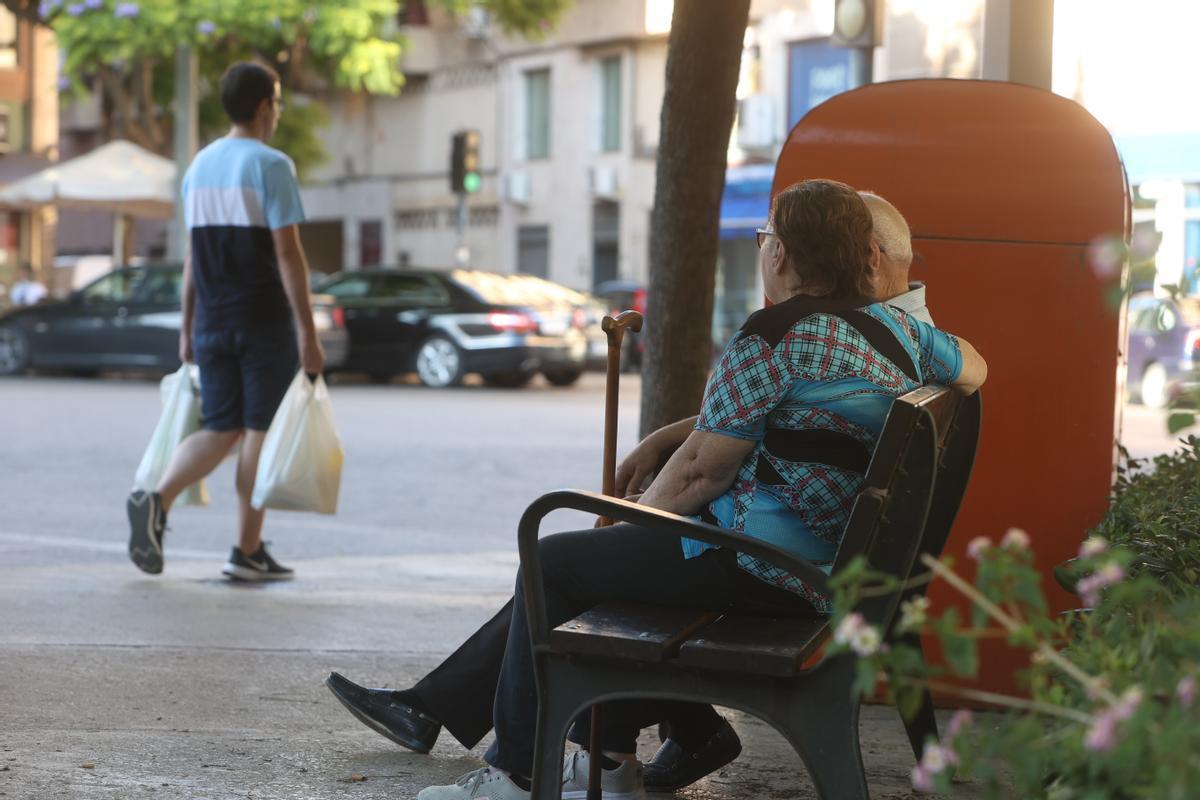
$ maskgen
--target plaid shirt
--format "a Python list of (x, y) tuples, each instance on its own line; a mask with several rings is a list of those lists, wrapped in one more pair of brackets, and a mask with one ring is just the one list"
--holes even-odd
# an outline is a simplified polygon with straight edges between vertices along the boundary
[[(870, 456), (894, 398), (920, 387), (902, 368), (874, 348), (857, 328), (814, 298), (794, 298), (753, 314), (728, 346), (707, 386), (696, 429), (756, 442), (729, 489), (709, 504), (706, 516), (723, 527), (773, 544), (830, 571)], [(899, 309), (882, 303), (857, 309), (882, 324), (898, 340), (924, 383), (950, 384), (961, 373), (962, 359), (957, 339)], [(790, 574), (745, 554), (738, 554), (739, 565), (762, 580), (802, 595), (820, 611), (829, 611), (830, 600)], [(711, 546), (687, 538), (683, 541), (684, 557), (696, 557)]]

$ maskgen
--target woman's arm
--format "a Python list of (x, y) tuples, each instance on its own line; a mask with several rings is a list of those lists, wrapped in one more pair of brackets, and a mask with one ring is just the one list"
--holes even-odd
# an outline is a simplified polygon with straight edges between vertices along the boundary
[(703, 431), (693, 430), (639, 500), (641, 504), (683, 515), (695, 514), (730, 487), (742, 463), (754, 448), (756, 441)]
[(694, 428), (697, 417), (693, 416), (659, 428), (645, 437), (621, 462), (616, 469), (614, 491), (616, 496), (623, 497), (640, 492), (647, 478), (657, 470), (662, 463), (664, 455), (680, 447), (687, 439)]
[(983, 385), (987, 377), (987, 365), (985, 360), (969, 342), (959, 336), (958, 341), (962, 357), (962, 368), (958, 377), (951, 382), (951, 386), (965, 395), (971, 395)]

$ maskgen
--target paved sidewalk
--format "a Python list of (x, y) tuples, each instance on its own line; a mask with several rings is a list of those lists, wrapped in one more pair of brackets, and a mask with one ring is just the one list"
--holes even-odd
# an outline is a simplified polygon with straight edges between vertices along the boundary
[[(430, 756), (418, 756), (392, 744), (350, 717), (321, 683), (331, 668), (362, 681), (401, 687), (413, 681), (505, 598), (499, 594), (434, 590), (443, 578), (419, 575), (424, 565), (379, 564), (404, 587), (387, 596), (367, 571), (357, 587), (330, 577), (355, 571), (328, 561), (297, 564), (302, 581), (262, 588), (236, 588), (211, 578), (211, 563), (176, 559), (162, 579), (141, 578), (123, 564), (57, 574), (76, 588), (79, 606), (70, 610), (41, 605), (40, 578), (23, 573), (28, 601), (18, 615), (30, 627), (41, 627), (39, 617), (71, 612), (82, 644), (61, 640), (23, 644), (9, 641), (0, 654), (0, 798), (93, 800), (137, 798), (186, 799), (410, 799), (427, 784), (448, 782), (476, 766), (487, 741), (468, 754), (445, 733)], [(754, 718), (734, 713), (733, 722), (745, 744), (744, 756), (719, 774), (679, 795), (691, 799), (814, 799), (811, 784), (781, 736)], [(899, 720), (890, 708), (865, 708), (862, 729), (865, 762), (875, 800), (911, 798), (907, 777), (913, 761)], [(481, 575), (510, 568), (508, 554), (482, 560)], [(354, 602), (360, 590), (376, 599), (368, 621)], [(642, 742), (643, 759), (655, 750), (649, 732)], [(971, 787), (961, 787), (955, 798), (977, 798)], [(327, 633), (323, 639), (312, 636), (317, 626)]]

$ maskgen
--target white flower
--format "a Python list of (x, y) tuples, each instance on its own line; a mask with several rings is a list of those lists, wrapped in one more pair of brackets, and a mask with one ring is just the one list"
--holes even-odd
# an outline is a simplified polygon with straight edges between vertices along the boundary
[(1030, 536), (1023, 530), (1015, 527), (1008, 529), (1001, 541), (1001, 547), (1014, 550), (1027, 550), (1030, 544)]
[(878, 629), (866, 623), (862, 615), (856, 612), (848, 615), (842, 620), (835, 632), (834, 639), (836, 643), (848, 646), (861, 657), (867, 657), (879, 651), (882, 639)]
[(878, 629), (869, 625), (865, 625), (854, 633), (849, 643), (851, 648), (861, 657), (869, 657), (879, 651), (881, 643), (881, 636)]
[(946, 767), (953, 759), (948, 751), (944, 748), (937, 744), (930, 742), (925, 747), (922, 755), (921, 766), (931, 775), (935, 775), (944, 771)]
[(926, 622), (927, 614), (931, 604), (930, 600), (925, 596), (917, 596), (905, 601), (901, 605), (901, 619), (898, 626), (900, 630), (905, 632), (918, 629)]
[(980, 561), (984, 552), (992, 546), (991, 539), (982, 535), (971, 540), (967, 546), (966, 551), (969, 557), (976, 561)]
[(1102, 537), (1094, 535), (1085, 540), (1081, 545), (1079, 549), (1078, 556), (1083, 559), (1093, 558), (1107, 552), (1108, 548), (1108, 542)]

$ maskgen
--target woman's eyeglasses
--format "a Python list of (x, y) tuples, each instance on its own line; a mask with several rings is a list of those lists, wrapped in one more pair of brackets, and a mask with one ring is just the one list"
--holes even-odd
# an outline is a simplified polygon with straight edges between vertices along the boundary
[(757, 245), (760, 250), (763, 246), (767, 236), (775, 236), (776, 232), (763, 228), (758, 228), (756, 231), (756, 237)]

